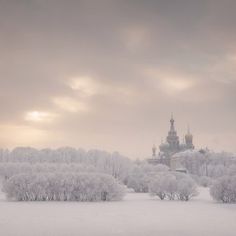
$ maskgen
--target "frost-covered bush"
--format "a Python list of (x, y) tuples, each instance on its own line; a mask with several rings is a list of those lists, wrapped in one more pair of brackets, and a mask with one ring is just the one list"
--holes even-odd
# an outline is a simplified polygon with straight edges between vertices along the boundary
[(175, 199), (178, 185), (177, 179), (175, 175), (168, 174), (165, 179), (165, 187), (166, 195), (169, 200), (173, 200)]
[(128, 187), (134, 189), (135, 192), (148, 192), (149, 184), (151, 180), (156, 174), (164, 172), (168, 172), (169, 168), (168, 166), (160, 164), (158, 165), (151, 165), (144, 162), (138, 165), (134, 165), (134, 166), (131, 170), (125, 181), (125, 183), (127, 186)]
[(13, 176), (4, 183), (3, 190), (7, 195), (7, 198), (20, 201), (90, 201), (106, 201), (119, 200), (123, 198), (124, 192), (123, 186), (118, 183), (113, 177), (105, 174), (97, 173), (50, 173), (44, 174), (41, 173), (37, 174), (21, 174)]
[(236, 203), (236, 175), (232, 175), (234, 176), (224, 176), (216, 180), (215, 181), (211, 187), (210, 189), (210, 193), (214, 200), (220, 201), (224, 203)]
[(231, 165), (227, 170), (227, 175), (234, 176), (235, 175), (236, 177), (236, 163), (235, 165)]
[(180, 200), (187, 201), (192, 197), (197, 195), (196, 186), (195, 182), (192, 178), (185, 174), (177, 173), (167, 173), (163, 172), (153, 177), (149, 185), (149, 190), (150, 194), (154, 196), (158, 196), (161, 200), (167, 198), (170, 200), (178, 199)]
[(175, 175), (174, 174), (162, 172), (154, 177), (153, 178), (151, 181), (149, 185), (149, 191), (151, 195), (155, 196), (155, 195), (159, 197), (162, 201), (163, 200), (166, 198), (168, 198), (170, 200), (174, 200), (176, 195), (177, 187), (177, 179)]
[(166, 175), (164, 174), (159, 174), (161, 175), (157, 175), (155, 178), (154, 177), (151, 181), (149, 185), (149, 191), (152, 196), (157, 196), (162, 200), (164, 200), (166, 196)]
[(187, 176), (186, 177), (179, 179), (177, 183), (177, 189), (176, 194), (178, 199), (183, 201), (187, 201), (198, 194), (196, 185), (192, 178), (191, 178)]
[(135, 166), (127, 177), (126, 182), (126, 184), (128, 188), (132, 188), (135, 192), (148, 192), (148, 186), (149, 180), (147, 174), (148, 173), (144, 171), (142, 167), (138, 166)]
[(132, 189), (136, 192), (148, 192), (148, 186), (149, 180), (147, 176), (145, 175), (130, 175), (127, 180), (127, 187)]

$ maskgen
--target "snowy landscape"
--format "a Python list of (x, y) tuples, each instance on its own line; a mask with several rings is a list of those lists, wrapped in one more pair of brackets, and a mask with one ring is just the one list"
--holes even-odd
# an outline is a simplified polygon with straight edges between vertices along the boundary
[(27, 236), (34, 235), (127, 235), (179, 235), (183, 236), (192, 235), (234, 235), (236, 228), (235, 222), (236, 214), (236, 197), (236, 157), (229, 153), (216, 153), (208, 151), (194, 150), (178, 153), (182, 166), (188, 167), (188, 174), (170, 170), (168, 166), (161, 164), (154, 165), (148, 164), (146, 160), (142, 161), (133, 161), (117, 153), (109, 153), (104, 151), (76, 149), (67, 147), (56, 149), (39, 150), (25, 147), (18, 147), (11, 151), (1, 149), (0, 154), (0, 165), (1, 187), (2, 191), (0, 196), (0, 235), (12, 236), (17, 235)]
[(128, 193), (123, 201), (113, 202), (92, 202), (88, 203), (74, 202), (23, 202), (7, 201), (2, 193), (1, 195), (0, 208), (0, 235), (9, 236), (29, 236), (33, 235), (38, 236), (44, 235), (47, 236), (56, 235), (60, 236), (69, 235), (100, 236), (109, 235), (152, 236), (158, 235), (169, 236), (175, 235), (180, 236), (198, 235), (207, 236), (211, 235), (218, 236), (234, 236), (236, 229), (235, 218), (236, 220), (236, 205), (226, 205), (213, 202), (209, 195), (208, 189), (200, 188), (200, 195), (190, 202), (182, 202), (162, 201), (156, 198), (151, 197), (146, 193)]
[(236, 26), (236, 0), (40, 0), (0, 0), (0, 236), (236, 236)]

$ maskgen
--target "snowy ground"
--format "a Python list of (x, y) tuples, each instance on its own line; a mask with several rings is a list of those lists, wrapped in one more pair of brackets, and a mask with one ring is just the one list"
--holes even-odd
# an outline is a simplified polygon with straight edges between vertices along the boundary
[(3, 236), (64, 236), (97, 236), (95, 235), (104, 236), (122, 235), (129, 236), (156, 236), (160, 235), (165, 236), (191, 236), (195, 235), (202, 236), (224, 236), (236, 236), (236, 205), (231, 204), (229, 205), (216, 203), (211, 200), (207, 189), (200, 189), (200, 195), (190, 202), (168, 201), (161, 201), (146, 194), (129, 193), (123, 201), (117, 202), (83, 203), (75, 202), (10, 202), (6, 201), (3, 194), (0, 195), (0, 235)]

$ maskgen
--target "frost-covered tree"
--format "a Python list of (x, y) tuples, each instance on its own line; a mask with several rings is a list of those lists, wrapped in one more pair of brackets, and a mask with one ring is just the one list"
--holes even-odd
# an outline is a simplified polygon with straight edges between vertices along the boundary
[(190, 199), (198, 194), (196, 185), (193, 179), (190, 177), (186, 175), (185, 177), (178, 180), (177, 183), (177, 189), (176, 194), (179, 200), (186, 201), (190, 200)]
[(172, 174), (168, 174), (167, 176), (166, 174), (165, 183), (165, 187), (166, 195), (169, 200), (173, 200), (175, 199), (178, 185), (177, 181), (176, 176)]
[(160, 175), (156, 175), (151, 181), (149, 185), (149, 191), (152, 196), (157, 196), (162, 200), (164, 200), (166, 196), (167, 191), (167, 184), (166, 179), (167, 175), (165, 174), (158, 174)]
[(155, 195), (159, 197), (162, 200), (166, 198), (170, 200), (178, 199), (183, 201), (187, 201), (192, 198), (192, 197), (197, 195), (196, 186), (196, 185), (193, 179), (189, 176), (185, 174), (179, 173), (171, 173), (163, 172), (153, 177), (149, 185), (149, 191), (151, 195), (155, 196)]
[[(56, 149), (44, 149), (38, 150), (34, 148), (28, 147), (18, 147), (9, 152), (6, 150), (0, 150), (0, 162), (5, 164), (18, 163), (25, 164), (29, 163), (33, 165), (39, 164), (68, 164), (78, 164), (84, 166), (93, 167), (96, 171), (112, 175), (112, 176), (121, 181), (125, 180), (130, 171), (130, 169), (133, 164), (128, 158), (121, 155), (117, 152), (111, 153), (104, 151), (92, 149), (93, 150), (86, 151), (82, 149), (77, 149), (69, 147), (63, 147)], [(14, 171), (13, 171), (13, 167), (7, 170), (17, 172), (17, 171), (21, 172), (20, 168)], [(5, 178), (13, 175), (10, 173), (5, 173)], [(0, 176), (2, 172), (0, 169)]]
[(214, 200), (220, 201), (224, 203), (235, 203), (236, 201), (236, 175), (232, 175), (234, 176), (224, 176), (222, 177), (217, 179), (213, 184), (210, 189), (210, 193)]
[(134, 189), (135, 192), (148, 192), (148, 186), (152, 177), (159, 173), (166, 172), (169, 170), (169, 167), (165, 165), (156, 165), (156, 166), (148, 164), (145, 162), (140, 162), (136, 164), (135, 164), (131, 170), (125, 181), (126, 185), (130, 188)]
[(227, 169), (227, 174), (226, 175), (234, 176), (235, 175), (236, 177), (236, 164), (232, 165)]
[(112, 176), (104, 174), (98, 173), (60, 173), (54, 172), (56, 173), (41, 174), (21, 174), (13, 176), (4, 183), (3, 191), (7, 194), (7, 198), (20, 201), (88, 201), (105, 201), (120, 200), (124, 195), (124, 191), (123, 186), (118, 183)]
[(181, 165), (187, 169), (190, 174), (200, 176), (205, 176), (213, 178), (217, 178), (223, 176), (227, 173), (228, 168), (233, 165), (236, 165), (236, 156), (230, 153), (223, 152), (219, 153), (213, 152), (214, 151), (204, 150), (189, 150), (175, 154), (174, 157)]

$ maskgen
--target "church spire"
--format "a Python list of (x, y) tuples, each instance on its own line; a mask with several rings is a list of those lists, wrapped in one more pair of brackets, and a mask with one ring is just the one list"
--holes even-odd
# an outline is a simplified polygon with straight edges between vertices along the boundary
[(187, 134), (192, 134), (190, 132), (190, 128), (188, 123), (187, 128)]
[(157, 149), (155, 144), (153, 144), (152, 151), (152, 156), (155, 157), (156, 157), (156, 151)]
[(170, 130), (173, 131), (175, 130), (174, 125), (173, 112), (171, 113), (171, 117), (170, 121), (171, 125)]
[(175, 131), (174, 122), (173, 113), (171, 113), (170, 126), (170, 131), (169, 129), (168, 135), (166, 140), (169, 145), (170, 145), (170, 149), (173, 150), (175, 150), (179, 148), (179, 137), (177, 136), (177, 132)]

